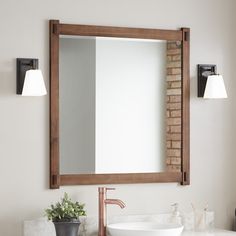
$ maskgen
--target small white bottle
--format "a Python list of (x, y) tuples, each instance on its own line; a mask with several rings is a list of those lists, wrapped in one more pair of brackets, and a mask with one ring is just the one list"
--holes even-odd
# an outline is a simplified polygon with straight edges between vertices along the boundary
[(176, 223), (177, 224), (182, 225), (182, 221), (179, 210), (178, 211), (179, 204), (177, 203), (175, 203), (171, 205), (173, 208), (172, 213), (170, 218), (170, 222), (172, 223)]

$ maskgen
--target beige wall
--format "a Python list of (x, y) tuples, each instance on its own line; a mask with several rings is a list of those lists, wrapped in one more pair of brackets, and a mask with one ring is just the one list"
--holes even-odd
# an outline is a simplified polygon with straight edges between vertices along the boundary
[[(182, 26), (191, 28), (191, 160), (191, 185), (186, 187), (170, 184), (118, 185), (115, 193), (110, 195), (119, 197), (126, 202), (127, 208), (123, 210), (121, 214), (134, 214), (166, 212), (170, 210), (170, 203), (179, 202), (182, 210), (191, 210), (190, 206), (191, 202), (207, 203), (216, 213), (216, 226), (226, 228), (230, 227), (233, 209), (236, 205), (235, 174), (235, 128), (233, 124), (235, 116), (234, 95), (236, 90), (235, 83), (234, 41), (235, 35), (230, 31), (234, 30), (235, 12), (235, 0), (182, 0), (178, 1), (168, 0), (85, 0), (43, 0), (39, 1), (21, 0), (1, 1), (0, 10), (1, 19), (0, 24), (1, 33), (0, 39), (0, 161), (0, 235), (9, 236), (22, 236), (22, 223), (24, 219), (29, 219), (41, 217), (44, 208), (57, 199), (66, 191), (79, 200), (86, 203), (89, 215), (97, 215), (97, 186), (84, 186), (64, 187), (59, 190), (48, 190), (49, 148), (49, 113), (48, 96), (40, 98), (26, 98), (15, 95), (15, 57), (34, 57), (38, 58), (48, 85), (48, 19), (60, 19), (62, 22), (121, 26), (162, 28), (175, 29)], [(197, 63), (213, 63), (217, 64), (219, 72), (223, 74), (228, 91), (229, 99), (216, 101), (212, 100), (207, 101), (197, 98), (196, 67)], [(115, 207), (109, 207), (109, 214), (118, 214), (122, 211)]]

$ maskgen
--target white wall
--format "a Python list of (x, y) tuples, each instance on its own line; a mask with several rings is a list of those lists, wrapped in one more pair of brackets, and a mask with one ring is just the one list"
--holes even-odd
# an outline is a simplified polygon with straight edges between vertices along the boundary
[(165, 138), (165, 123), (166, 109), (165, 105), (166, 93), (166, 41), (140, 41), (117, 39), (98, 39), (96, 41), (96, 173), (112, 173), (157, 172), (165, 171), (165, 149), (166, 145)]
[[(8, 0), (1, 3), (0, 12), (1, 19), (0, 24), (1, 33), (0, 54), (0, 107), (1, 111), (0, 122), (0, 185), (1, 189), (0, 200), (0, 235), (9, 236), (22, 236), (22, 220), (36, 218), (42, 215), (43, 209), (56, 200), (66, 191), (79, 200), (86, 203), (88, 215), (97, 215), (97, 186), (82, 186), (64, 187), (59, 190), (48, 190), (49, 148), (49, 97), (35, 98), (22, 97), (15, 95), (15, 57), (34, 57), (39, 58), (41, 67), (48, 85), (49, 63), (48, 19), (59, 19), (63, 22), (72, 23), (108, 25), (139, 27), (147, 27), (175, 29), (182, 26), (191, 27), (191, 136), (191, 185), (183, 187), (176, 184), (154, 184), (118, 185), (116, 192), (109, 195), (123, 199), (128, 206), (122, 211), (116, 207), (109, 207), (109, 214), (136, 214), (169, 211), (171, 202), (179, 202), (182, 209), (190, 210), (189, 202), (209, 203), (210, 208), (214, 209), (216, 213), (216, 226), (230, 228), (233, 209), (236, 205), (235, 174), (235, 128), (234, 124), (235, 116), (235, 108), (234, 103), (236, 87), (234, 70), (236, 65), (234, 61), (235, 53), (234, 45), (235, 39), (234, 27), (235, 19), (235, 0), (183, 0), (179, 1), (167, 0), (128, 0), (124, 1), (110, 0), (75, 0), (67, 1), (47, 0), (36, 1), (24, 0), (20, 1)], [(218, 101), (197, 99), (196, 67), (197, 63), (214, 63), (218, 65), (218, 71), (223, 74), (230, 99)]]
[(95, 173), (95, 45), (95, 39), (70, 38), (60, 38), (60, 54), (59, 89), (60, 98), (59, 106), (60, 120), (59, 118), (60, 142), (60, 174)]

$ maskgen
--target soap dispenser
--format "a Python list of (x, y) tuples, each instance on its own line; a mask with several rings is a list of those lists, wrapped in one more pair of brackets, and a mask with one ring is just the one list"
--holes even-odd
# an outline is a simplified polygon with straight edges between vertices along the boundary
[(170, 221), (171, 223), (175, 223), (181, 225), (182, 225), (182, 221), (179, 210), (178, 207), (179, 209), (179, 204), (177, 203), (175, 203), (171, 205), (173, 209), (171, 214)]

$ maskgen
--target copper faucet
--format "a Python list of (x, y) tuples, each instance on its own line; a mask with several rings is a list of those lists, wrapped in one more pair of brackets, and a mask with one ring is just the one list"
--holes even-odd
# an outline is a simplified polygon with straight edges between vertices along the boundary
[(99, 227), (98, 236), (106, 236), (106, 205), (109, 204), (114, 204), (118, 205), (122, 208), (126, 207), (125, 206), (124, 202), (118, 199), (107, 199), (106, 194), (108, 189), (109, 190), (115, 190), (115, 188), (98, 187), (99, 197), (99, 223), (98, 221)]

